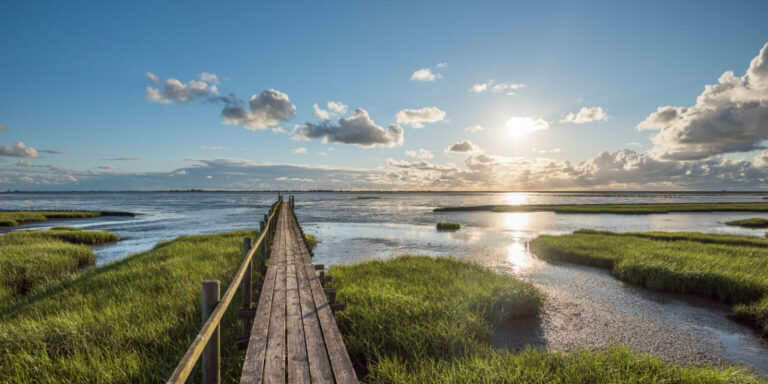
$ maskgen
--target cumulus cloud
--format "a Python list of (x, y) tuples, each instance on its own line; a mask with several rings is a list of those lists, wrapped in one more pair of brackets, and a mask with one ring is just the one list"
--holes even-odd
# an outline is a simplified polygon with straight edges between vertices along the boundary
[(34, 148), (25, 146), (22, 141), (16, 141), (13, 146), (9, 146), (5, 145), (0, 147), (0, 157), (8, 157), (31, 158), (35, 158), (39, 157), (38, 151)]
[(425, 107), (420, 109), (407, 109), (399, 111), (396, 115), (397, 123), (402, 124), (409, 125), (414, 128), (420, 128), (424, 127), (424, 123), (432, 123), (444, 120), (446, 115), (445, 111), (443, 111), (436, 107)]
[[(155, 88), (151, 86), (147, 86), (146, 91), (146, 98), (151, 101), (160, 103), (171, 104), (185, 104), (190, 101), (219, 93), (218, 92), (218, 79), (216, 75), (202, 72), (198, 80), (192, 80), (185, 84), (174, 78), (170, 78), (165, 80), (160, 88)], [(150, 81), (159, 85), (160, 80), (159, 77), (148, 71), (147, 76)]]
[(458, 152), (460, 153), (475, 152), (479, 151), (479, 147), (474, 144), (469, 140), (465, 140), (460, 142), (455, 143), (444, 150), (447, 152)]
[(375, 145), (388, 146), (393, 146), (402, 144), (403, 140), (403, 129), (398, 125), (393, 124), (386, 129), (376, 125), (370, 117), (367, 111), (361, 108), (357, 108), (352, 115), (346, 118), (340, 118), (337, 124), (332, 124), (328, 121), (317, 124), (313, 123), (307, 123), (302, 126), (295, 127), (295, 137), (298, 139), (311, 139), (322, 138), (324, 142), (333, 142), (345, 144), (353, 144), (365, 147), (371, 147)]
[(414, 71), (410, 79), (412, 81), (429, 82), (433, 82), (438, 79), (442, 79), (443, 77), (440, 70), (447, 68), (447, 63), (442, 62), (435, 65), (434, 69), (432, 68), (424, 68)]
[(468, 90), (475, 93), (492, 92), (504, 92), (510, 96), (515, 95), (514, 90), (523, 88), (526, 86), (520, 83), (502, 82), (498, 83), (493, 80), (488, 80), (487, 82), (479, 83), (475, 84)]
[(32, 167), (33, 165), (31, 162), (23, 160), (18, 160), (16, 164), (16, 166), (23, 167)]
[(758, 167), (768, 167), (768, 150), (765, 150), (756, 156), (753, 161), (754, 165)]
[(262, 130), (278, 125), (294, 116), (296, 109), (294, 105), (290, 102), (288, 95), (274, 89), (269, 89), (251, 97), (246, 108), (240, 100), (235, 97), (227, 97), (218, 99), (225, 104), (221, 113), (224, 118), (224, 124), (239, 125), (251, 130)]
[(307, 151), (306, 148), (302, 147), (297, 147), (299, 148), (292, 149), (291, 152), (295, 154), (306, 154)]
[(329, 120), (333, 117), (338, 115), (342, 115), (346, 113), (348, 108), (347, 105), (340, 102), (329, 101), (326, 105), (327, 105), (328, 111), (321, 108), (316, 104), (313, 105), (313, 113), (315, 117), (321, 120)]
[(744, 76), (738, 77), (731, 71), (725, 72), (718, 80), (717, 84), (707, 85), (704, 90), (697, 98), (695, 105), (687, 107), (665, 106), (659, 108), (638, 125), (639, 130), (659, 130), (652, 139), (654, 146), (651, 153), (658, 158), (674, 160), (685, 160), (704, 159), (724, 153), (745, 152), (765, 148), (763, 141), (768, 139), (768, 44), (765, 44), (758, 55), (752, 60)]
[(424, 68), (414, 71), (411, 77), (411, 81), (429, 82), (433, 82), (438, 78), (436, 74), (434, 74), (430, 68)]
[(432, 153), (428, 150), (421, 148), (417, 150), (409, 150), (405, 151), (405, 155), (411, 157), (421, 159), (432, 158), (434, 157)]
[(472, 125), (474, 126), (469, 126), (465, 128), (465, 131), (470, 133), (474, 133), (479, 132), (485, 130), (483, 129), (485, 128), (480, 125)]
[(562, 123), (571, 123), (580, 124), (587, 123), (595, 121), (603, 121), (608, 120), (608, 116), (601, 107), (597, 106), (598, 107), (583, 107), (576, 113), (570, 113), (563, 119), (559, 121)]

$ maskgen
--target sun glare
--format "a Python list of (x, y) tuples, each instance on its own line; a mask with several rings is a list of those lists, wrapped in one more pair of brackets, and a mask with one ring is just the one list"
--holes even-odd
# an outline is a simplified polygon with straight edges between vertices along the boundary
[(530, 133), (548, 128), (549, 124), (545, 121), (541, 119), (536, 119), (529, 117), (513, 117), (508, 119), (505, 125), (509, 133), (515, 138), (519, 138)]

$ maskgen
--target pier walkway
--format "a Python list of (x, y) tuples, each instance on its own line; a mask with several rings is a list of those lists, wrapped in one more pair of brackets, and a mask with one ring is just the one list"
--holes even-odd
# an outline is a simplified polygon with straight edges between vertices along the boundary
[[(223, 297), (219, 300), (218, 281), (203, 281), (203, 327), (167, 383), (184, 383), (201, 356), (202, 383), (219, 383), (219, 322), (239, 287), (243, 297), (240, 315), (242, 326), (238, 347), (247, 348), (239, 383), (359, 383), (335, 321), (333, 310), (343, 309), (343, 304), (335, 302), (335, 291), (321, 286), (328, 279), (322, 271), (324, 267), (313, 265), (310, 250), (306, 244), (303, 232), (293, 211), (294, 199), (284, 202), (281, 197), (272, 207), (262, 223), (260, 236), (254, 244), (249, 237), (244, 240), (244, 262)], [(256, 308), (252, 307), (253, 286), (250, 281), (255, 267), (265, 277), (255, 285), (261, 285)], [(260, 255), (268, 255), (254, 262), (257, 249)]]

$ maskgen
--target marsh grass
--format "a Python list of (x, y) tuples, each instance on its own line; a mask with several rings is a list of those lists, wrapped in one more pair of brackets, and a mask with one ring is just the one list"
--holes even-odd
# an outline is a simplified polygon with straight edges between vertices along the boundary
[(754, 238), (757, 245), (751, 244), (741, 236), (711, 235), (698, 233), (690, 235), (689, 239), (682, 233), (661, 234), (657, 233), (624, 234), (581, 230), (573, 234), (560, 236), (542, 235), (531, 242), (531, 249), (536, 255), (545, 259), (566, 261), (610, 269), (612, 274), (620, 279), (652, 289), (676, 293), (694, 294), (721, 301), (733, 305), (734, 315), (749, 322), (768, 335), (768, 249), (764, 248), (764, 239)]
[(0, 211), (0, 226), (17, 226), (25, 223), (46, 221), (50, 219), (77, 218), (89, 218), (101, 216), (101, 212), (89, 211)]
[(600, 213), (623, 214), (642, 214), (684, 212), (768, 212), (768, 203), (660, 203), (656, 204), (584, 204), (562, 205), (495, 205), (452, 207), (444, 207), (433, 209), (436, 212), (471, 211), (520, 212), (549, 211), (559, 213), (583, 213), (596, 214)]
[[(7, 382), (63, 383), (128, 382), (160, 382), (166, 380), (199, 330), (201, 282), (207, 279), (220, 279), (222, 294), (242, 260), (242, 238), (246, 236), (257, 237), (253, 231), (239, 231), (213, 235), (187, 236), (157, 245), (153, 250), (130, 256), (116, 263), (59, 279), (32, 292), (21, 302), (0, 312), (0, 377)], [(235, 382), (239, 376), (244, 352), (236, 350), (235, 339), (240, 329), (237, 317), (238, 305), (232, 305), (223, 318), (221, 330), (222, 376), (225, 382)], [(199, 382), (199, 370), (192, 374), (190, 382)], [(232, 303), (239, 303), (239, 294)]]
[(347, 308), (336, 315), (348, 352), (356, 365), (376, 371), (376, 363), (385, 358), (396, 358), (414, 361), (425, 358), (449, 359), (469, 353), (490, 336), (494, 325), (514, 317), (535, 316), (544, 298), (533, 286), (510, 277), (495, 274), (478, 265), (449, 258), (433, 258), (421, 256), (402, 256), (388, 261), (371, 261), (348, 266), (332, 266), (328, 273), (334, 277), (329, 286), (337, 288), (337, 298), (347, 304)]
[(367, 372), (364, 381), (382, 383), (683, 383), (766, 383), (755, 377), (736, 368), (682, 368), (647, 355), (634, 353), (619, 347), (603, 351), (578, 351), (569, 354), (530, 349), (515, 352), (493, 349), (488, 342), (494, 327), (512, 318), (536, 315), (544, 297), (531, 285), (509, 276), (497, 275), (475, 264), (448, 258), (433, 258), (414, 256), (403, 256), (388, 261), (371, 261), (353, 265), (331, 267), (329, 273), (335, 279), (329, 284), (337, 288), (337, 297), (347, 304), (347, 308), (336, 316), (347, 349), (355, 364)]
[(461, 228), (460, 224), (456, 223), (448, 222), (438, 222), (436, 225), (437, 230), (444, 231), (455, 231), (460, 229)]
[(23, 231), (13, 232), (0, 236), (0, 308), (13, 303), (21, 296), (41, 285), (59, 278), (63, 275), (75, 272), (82, 268), (95, 262), (96, 257), (87, 245), (100, 244), (118, 240), (118, 236), (110, 232), (98, 231), (86, 231), (67, 228), (41, 231)]
[(746, 227), (749, 228), (768, 228), (768, 219), (762, 218), (752, 218), (748, 219), (729, 221), (725, 223), (726, 225)]
[(304, 234), (304, 237), (305, 243), (309, 249), (313, 249), (317, 244), (317, 242), (316, 238), (312, 235), (308, 234)]

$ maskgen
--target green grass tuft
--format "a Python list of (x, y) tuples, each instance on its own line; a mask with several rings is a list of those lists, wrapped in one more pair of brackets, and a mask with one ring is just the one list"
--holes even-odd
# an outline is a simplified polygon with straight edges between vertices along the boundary
[[(159, 245), (150, 251), (130, 256), (116, 263), (63, 278), (28, 295), (25, 301), (11, 308), (0, 311), (0, 375), (3, 381), (46, 383), (98, 382), (160, 382), (166, 380), (200, 329), (200, 305), (201, 281), (208, 279), (220, 279), (222, 294), (242, 261), (242, 239), (246, 236), (257, 237), (253, 231), (239, 231), (213, 235), (187, 236)], [(235, 339), (240, 328), (237, 316), (239, 305), (233, 304), (223, 318), (221, 327), (222, 377), (233, 382), (239, 377), (244, 352), (236, 350)], [(192, 373), (193, 382), (201, 375), (198, 370)], [(239, 291), (233, 303), (240, 303)]]
[(348, 352), (356, 365), (375, 370), (376, 363), (387, 357), (416, 361), (423, 358), (435, 358), (448, 359), (469, 353), (490, 336), (494, 325), (516, 317), (535, 316), (542, 303), (544, 297), (530, 284), (519, 281), (511, 277), (495, 274), (476, 264), (449, 258), (433, 258), (421, 256), (403, 256), (387, 261), (372, 261), (346, 266), (332, 266), (328, 273), (334, 277), (329, 285), (337, 288), (337, 299), (347, 304), (347, 308), (336, 315)]
[(313, 248), (317, 245), (317, 241), (316, 239), (313, 235), (305, 234), (304, 233), (304, 237), (305, 243), (309, 249), (315, 249)]
[(90, 211), (0, 211), (0, 226), (15, 226), (31, 222), (41, 222), (50, 219), (77, 218), (89, 218), (101, 216), (102, 212)]
[(752, 218), (748, 219), (729, 221), (725, 223), (726, 225), (737, 226), (752, 228), (768, 228), (768, 219), (762, 218)]
[(460, 224), (456, 223), (446, 222), (438, 222), (436, 226), (437, 230), (449, 231), (453, 231), (458, 230), (461, 228)]
[(87, 245), (99, 244), (118, 240), (118, 236), (110, 232), (98, 231), (59, 230), (10, 232), (0, 237), (0, 307), (14, 303), (21, 296), (41, 285), (59, 278), (63, 275), (75, 272), (82, 268), (95, 262), (96, 257)]
[(556, 236), (546, 235), (539, 236), (531, 244), (531, 250), (544, 259), (560, 260), (610, 269), (612, 274), (623, 280), (657, 290), (678, 293), (694, 294), (733, 304), (735, 315), (756, 325), (764, 334), (768, 334), (768, 251), (765, 247), (765, 239), (740, 236), (674, 233), (618, 233), (581, 230), (569, 235)]

